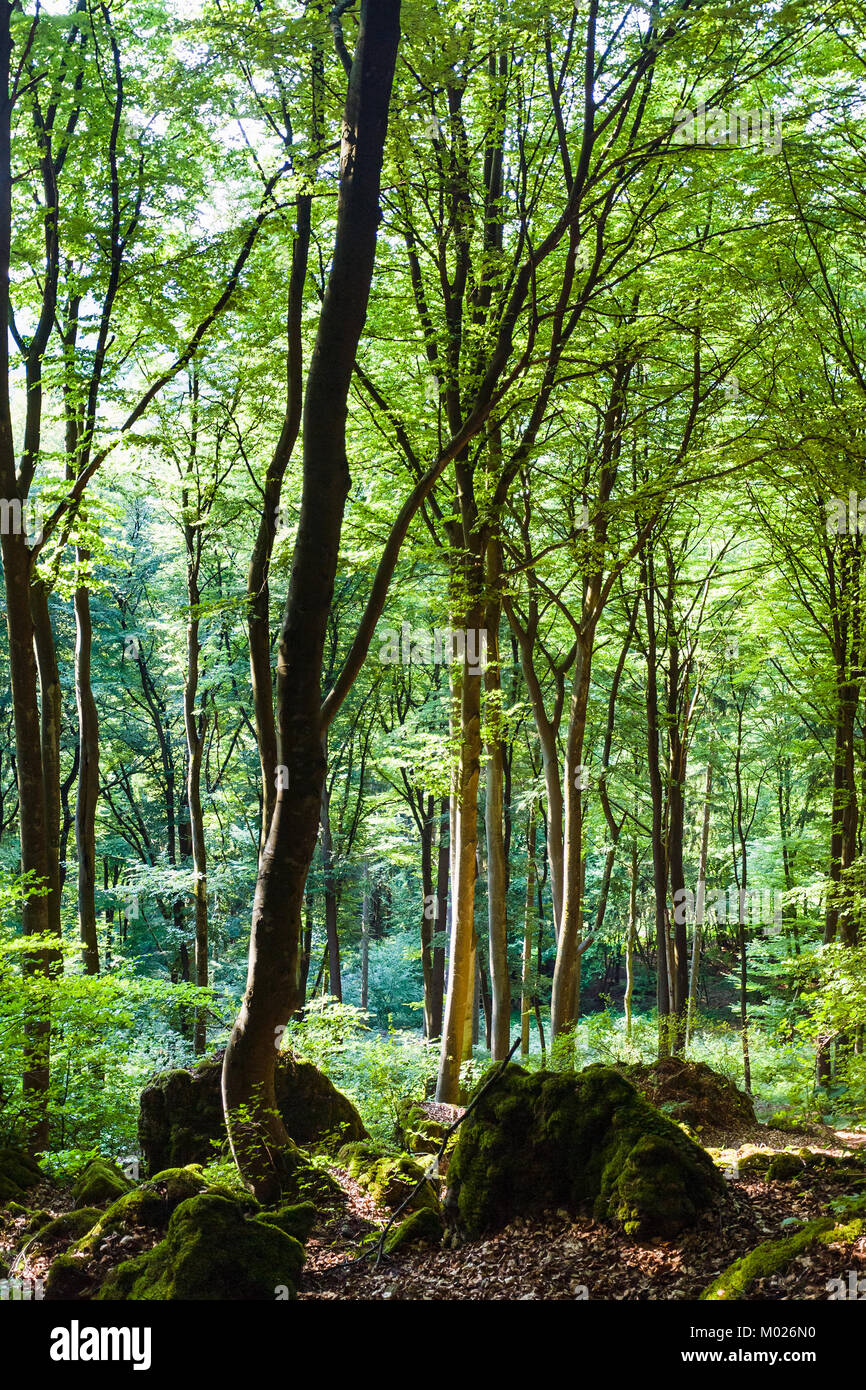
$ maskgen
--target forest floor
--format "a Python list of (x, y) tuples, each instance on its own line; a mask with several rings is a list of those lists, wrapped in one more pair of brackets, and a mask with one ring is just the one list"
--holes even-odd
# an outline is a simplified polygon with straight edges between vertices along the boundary
[[(376, 1263), (377, 1236), (389, 1218), (347, 1174), (337, 1171), (346, 1205), (323, 1219), (311, 1234), (299, 1298), (314, 1300), (685, 1300), (694, 1299), (734, 1261), (765, 1241), (783, 1238), (796, 1229), (787, 1219), (809, 1220), (827, 1215), (829, 1202), (851, 1187), (841, 1175), (811, 1172), (800, 1182), (763, 1181), (751, 1174), (729, 1179), (725, 1200), (694, 1229), (675, 1240), (642, 1244), (607, 1225), (560, 1210), (538, 1220), (518, 1219), (496, 1233), (451, 1247), (409, 1246)], [(856, 1270), (859, 1278), (866, 1274), (866, 1237), (855, 1242), (821, 1247), (797, 1257), (783, 1272), (757, 1281), (746, 1295), (751, 1300), (827, 1300), (827, 1282)], [(760, 1127), (702, 1136), (730, 1164), (746, 1144), (779, 1151), (804, 1146), (839, 1157), (866, 1144), (866, 1134), (828, 1130), (799, 1135)], [(372, 1251), (358, 1259), (360, 1244), (368, 1242)]]
[[(830, 1202), (851, 1188), (845, 1174), (811, 1169), (795, 1181), (764, 1181), (752, 1174), (729, 1177), (723, 1201), (692, 1230), (671, 1241), (639, 1243), (611, 1226), (561, 1210), (537, 1219), (518, 1219), (484, 1238), (435, 1248), (423, 1244), (406, 1247), (376, 1262), (376, 1244), (390, 1216), (343, 1169), (332, 1169), (342, 1194), (321, 1212), (307, 1244), (307, 1260), (299, 1292), (302, 1300), (693, 1300), (731, 1263), (765, 1241), (782, 1238), (798, 1228), (789, 1219), (805, 1221), (828, 1214)], [(810, 1249), (778, 1274), (757, 1281), (745, 1296), (752, 1300), (827, 1300), (830, 1279), (866, 1276), (866, 1236), (858, 1241)], [(735, 1157), (750, 1146), (779, 1151), (802, 1146), (841, 1157), (866, 1146), (866, 1133), (815, 1128), (802, 1135), (746, 1125), (736, 1131), (701, 1134), (732, 1172)], [(41, 1279), (62, 1247), (28, 1252), (27, 1216), (4, 1215), (0, 1227), (0, 1258), (10, 1262), (17, 1252), (16, 1276)], [(159, 1238), (156, 1232), (142, 1231), (105, 1240), (92, 1264), (93, 1290), (118, 1262), (143, 1252)], [(71, 1190), (46, 1182), (29, 1193), (30, 1204), (56, 1216), (72, 1208)]]

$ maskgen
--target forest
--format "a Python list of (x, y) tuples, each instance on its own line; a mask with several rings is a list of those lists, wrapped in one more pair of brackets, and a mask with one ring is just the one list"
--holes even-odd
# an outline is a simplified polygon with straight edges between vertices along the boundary
[(0, 0), (0, 506), (0, 1301), (544, 1300), (821, 1302), (866, 1298), (866, 264), (866, 5), (863, 0), (276, 0)]

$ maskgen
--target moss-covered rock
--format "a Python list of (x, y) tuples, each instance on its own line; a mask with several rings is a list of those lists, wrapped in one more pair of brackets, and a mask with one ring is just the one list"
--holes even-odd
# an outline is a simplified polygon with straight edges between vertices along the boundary
[(92, 1286), (92, 1282), (86, 1257), (68, 1252), (57, 1257), (51, 1264), (44, 1282), (44, 1296), (47, 1301), (77, 1301), (87, 1296)]
[(37, 1162), (29, 1155), (22, 1150), (10, 1147), (0, 1148), (0, 1204), (5, 1205), (10, 1201), (21, 1202), (29, 1190), (44, 1180), (44, 1176)]
[[(158, 1075), (141, 1094), (138, 1128), (141, 1151), (151, 1174), (169, 1167), (210, 1162), (220, 1150), (228, 1148), (221, 1094), (222, 1052), (190, 1069), (178, 1069)], [(290, 1137), (301, 1147), (321, 1145), (334, 1152), (344, 1142), (366, 1138), (366, 1131), (356, 1109), (322, 1072), (310, 1063), (300, 1062), (286, 1052), (277, 1055), (275, 1077), (276, 1103)]]
[(407, 1154), (384, 1154), (372, 1144), (359, 1142), (343, 1146), (338, 1155), (339, 1161), (344, 1164), (350, 1174), (371, 1196), (381, 1206), (395, 1210), (413, 1193), (407, 1209), (413, 1211), (424, 1207), (439, 1211), (440, 1205), (437, 1188), (433, 1181), (426, 1178), (426, 1168)]
[(814, 1246), (854, 1242), (866, 1232), (866, 1220), (859, 1217), (840, 1223), (829, 1216), (806, 1223), (802, 1229), (783, 1239), (764, 1243), (736, 1261), (713, 1281), (700, 1296), (703, 1301), (736, 1301), (742, 1298), (756, 1281), (782, 1271), (799, 1256)]
[(104, 1215), (98, 1207), (77, 1209), (64, 1213), (42, 1225), (30, 1248), (35, 1252), (63, 1242), (68, 1246), (82, 1240)]
[(449, 1169), (446, 1210), (469, 1235), (502, 1225), (518, 1214), (535, 1214), (551, 1208), (591, 1206), (594, 1218), (615, 1220), (634, 1237), (670, 1236), (695, 1222), (701, 1212), (725, 1191), (725, 1183), (709, 1156), (671, 1121), (652, 1107), (618, 1071), (596, 1064), (577, 1074), (526, 1071), (510, 1065), (461, 1126)]
[(44, 1226), (52, 1221), (52, 1214), (48, 1211), (44, 1209), (40, 1209), (30, 1216), (25, 1229), (28, 1234), (34, 1235)]
[[(123, 1195), (102, 1213), (76, 1247), (76, 1253), (95, 1254), (105, 1237), (117, 1234), (126, 1234), (141, 1228), (163, 1231), (167, 1228), (171, 1215), (181, 1202), (201, 1194), (234, 1195), (225, 1193), (207, 1182), (200, 1165), (189, 1165), (182, 1168), (167, 1169)], [(256, 1210), (258, 1205), (250, 1195), (242, 1200), (248, 1210)]]
[(303, 1245), (282, 1230), (259, 1219), (247, 1219), (238, 1203), (210, 1193), (183, 1201), (172, 1214), (165, 1239), (147, 1253), (118, 1266), (96, 1295), (96, 1301), (132, 1300), (145, 1301), (274, 1300), (278, 1288), (295, 1293), (304, 1258)]
[(440, 1213), (426, 1206), (414, 1212), (392, 1230), (386, 1238), (384, 1248), (386, 1254), (390, 1254), (403, 1247), (412, 1244), (424, 1243), (439, 1244), (444, 1233), (444, 1222)]
[(273, 1211), (266, 1210), (257, 1214), (255, 1219), (267, 1225), (274, 1226), (304, 1244), (308, 1238), (317, 1218), (316, 1206), (310, 1202), (283, 1206)]
[(450, 1127), (432, 1118), (421, 1103), (409, 1098), (398, 1102), (395, 1130), (395, 1138), (401, 1147), (413, 1153), (434, 1155), (438, 1152)]
[(131, 1185), (116, 1164), (107, 1159), (100, 1157), (89, 1162), (74, 1185), (73, 1192), (76, 1207), (82, 1208), (93, 1206), (106, 1201), (113, 1201), (130, 1190)]
[(758, 1125), (752, 1100), (726, 1076), (713, 1070), (705, 1063), (688, 1061), (679, 1057), (667, 1057), (650, 1064), (622, 1064), (618, 1068), (645, 1098), (676, 1122), (685, 1124), (695, 1132), (752, 1128)]

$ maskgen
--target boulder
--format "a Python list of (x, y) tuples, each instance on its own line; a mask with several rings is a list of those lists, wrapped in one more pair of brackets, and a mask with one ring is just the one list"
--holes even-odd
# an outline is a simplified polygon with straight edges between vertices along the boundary
[(444, 1233), (444, 1222), (440, 1213), (429, 1207), (424, 1207), (414, 1212), (392, 1230), (386, 1238), (384, 1248), (386, 1254), (391, 1254), (395, 1251), (408, 1245), (421, 1243), (438, 1244), (441, 1240)]
[(141, 1301), (273, 1301), (277, 1296), (294, 1298), (304, 1259), (302, 1243), (272, 1223), (258, 1217), (247, 1218), (238, 1203), (211, 1193), (184, 1200), (172, 1214), (165, 1239), (146, 1253), (119, 1265), (102, 1285), (94, 1301), (136, 1300)]
[(25, 1197), (28, 1190), (44, 1180), (44, 1176), (37, 1162), (22, 1150), (10, 1147), (0, 1148), (0, 1204), (6, 1204), (11, 1201), (20, 1202)]
[(396, 1209), (412, 1194), (407, 1210), (411, 1211), (426, 1207), (438, 1211), (440, 1206), (436, 1188), (431, 1180), (422, 1181), (426, 1175), (426, 1168), (406, 1154), (386, 1154), (369, 1143), (357, 1142), (343, 1146), (337, 1157), (351, 1175), (381, 1207)]
[[(222, 1053), (190, 1069), (178, 1069), (158, 1075), (141, 1093), (138, 1129), (140, 1146), (149, 1172), (212, 1161), (227, 1144), (221, 1097)], [(290, 1137), (300, 1146), (320, 1145), (335, 1151), (340, 1145), (368, 1137), (361, 1119), (352, 1103), (313, 1064), (297, 1061), (288, 1053), (278, 1053), (275, 1076), (277, 1105)]]
[(75, 1183), (73, 1188), (74, 1204), (76, 1208), (87, 1208), (106, 1201), (113, 1201), (130, 1190), (131, 1185), (115, 1163), (99, 1156), (88, 1163)]
[(687, 1061), (678, 1057), (667, 1057), (650, 1064), (621, 1065), (617, 1068), (652, 1105), (660, 1109), (672, 1119), (696, 1131), (734, 1131), (758, 1127), (752, 1099), (727, 1077), (714, 1071), (704, 1063)]
[(514, 1216), (539, 1214), (550, 1209), (590, 1207), (595, 1220), (613, 1220), (637, 1239), (672, 1236), (691, 1224), (725, 1192), (725, 1182), (707, 1153), (644, 1099), (617, 1070), (595, 1064), (578, 1073), (528, 1072), (513, 1064), (506, 1069), (459, 1128), (457, 1143), (448, 1172), (445, 1210), (456, 1226), (471, 1236), (507, 1224)]

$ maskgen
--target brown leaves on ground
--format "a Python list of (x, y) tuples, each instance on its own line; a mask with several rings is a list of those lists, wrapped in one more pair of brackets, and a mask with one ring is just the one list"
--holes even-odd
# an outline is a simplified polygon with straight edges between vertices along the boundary
[[(851, 1186), (834, 1174), (811, 1171), (803, 1182), (765, 1182), (753, 1177), (729, 1182), (723, 1204), (677, 1241), (641, 1245), (609, 1226), (561, 1210), (536, 1220), (520, 1219), (480, 1240), (439, 1248), (412, 1246), (375, 1266), (375, 1254), (357, 1259), (364, 1243), (374, 1245), (390, 1214), (376, 1209), (366, 1192), (337, 1172), (346, 1199), (346, 1210), (337, 1218), (321, 1223), (311, 1235), (300, 1299), (498, 1300), (693, 1300), (732, 1262), (765, 1241), (784, 1238), (799, 1227), (784, 1223), (790, 1218), (806, 1221), (827, 1214), (829, 1201)], [(748, 1297), (755, 1300), (828, 1299), (827, 1282), (854, 1270), (866, 1275), (866, 1241), (821, 1248), (798, 1257), (788, 1269), (755, 1284)], [(784, 1144), (790, 1144), (792, 1135), (779, 1133)]]

